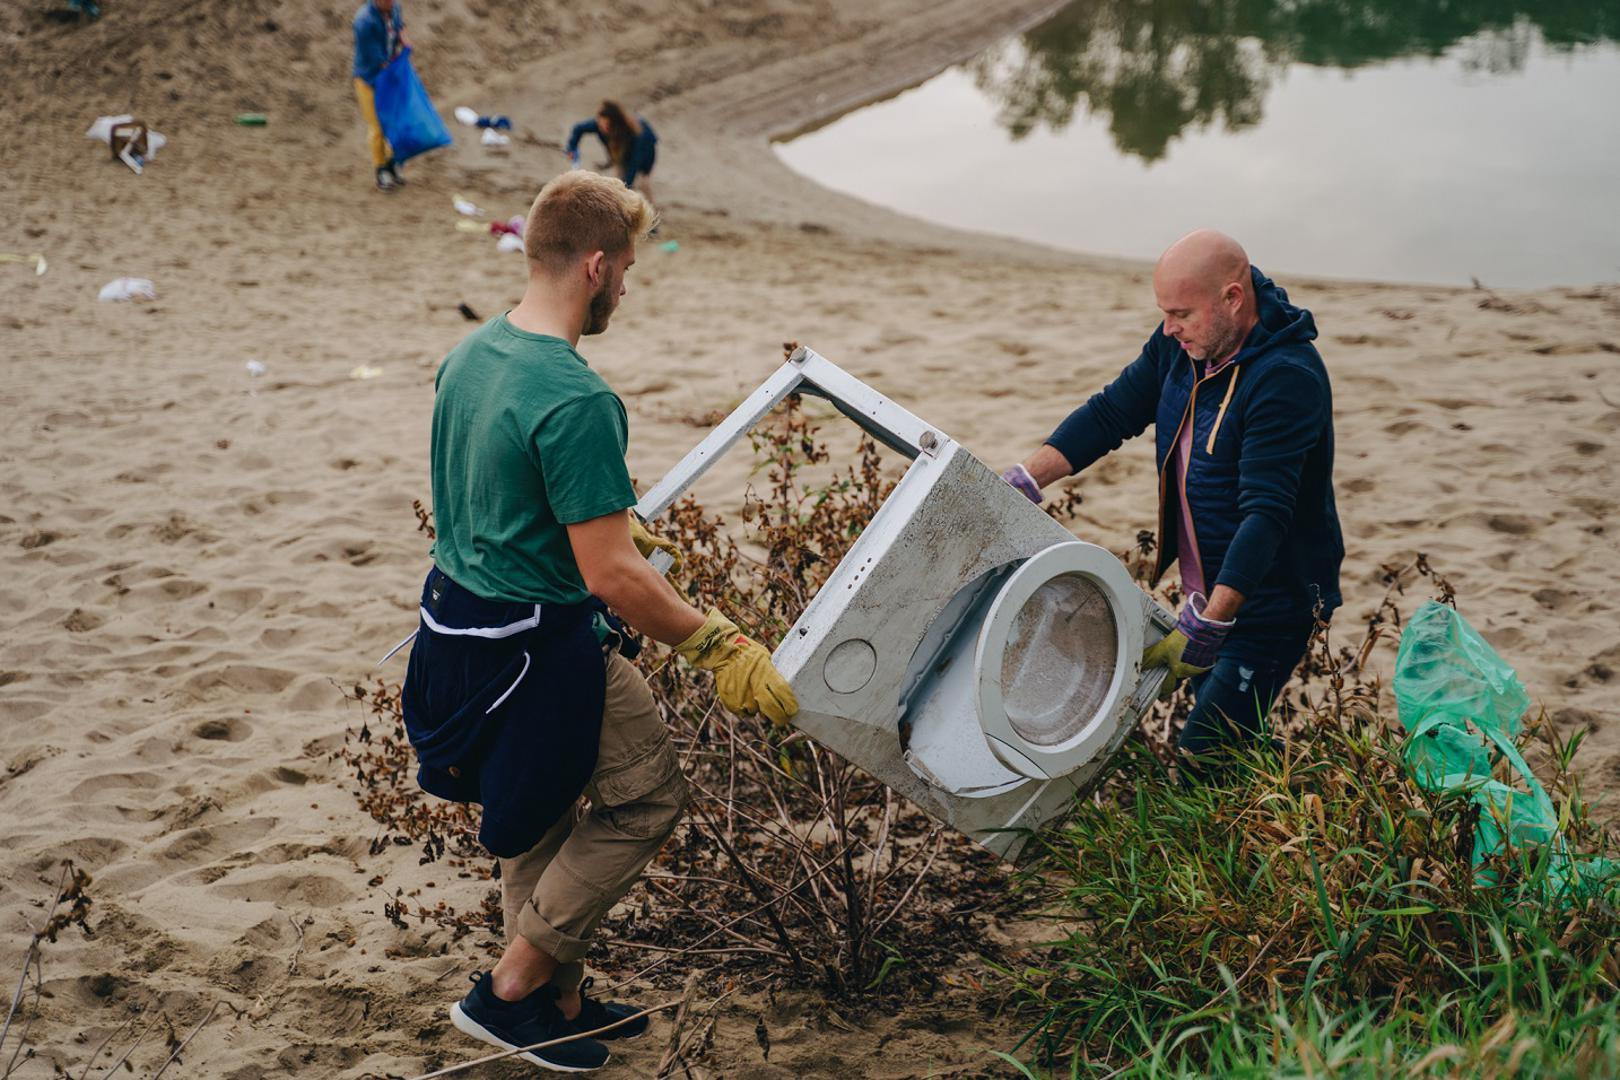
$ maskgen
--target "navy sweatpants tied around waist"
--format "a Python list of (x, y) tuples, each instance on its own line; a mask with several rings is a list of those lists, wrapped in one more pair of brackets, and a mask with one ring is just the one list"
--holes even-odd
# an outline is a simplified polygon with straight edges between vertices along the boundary
[(402, 695), (404, 724), (419, 760), (418, 783), (429, 793), (452, 801), (478, 803), (484, 810), (478, 839), (495, 856), (510, 858), (528, 851), (578, 800), (595, 767), (604, 703), (606, 661), (592, 625), (592, 606), (516, 604), (485, 600), (462, 588), (435, 567), (423, 583), (419, 632), (413, 645)]

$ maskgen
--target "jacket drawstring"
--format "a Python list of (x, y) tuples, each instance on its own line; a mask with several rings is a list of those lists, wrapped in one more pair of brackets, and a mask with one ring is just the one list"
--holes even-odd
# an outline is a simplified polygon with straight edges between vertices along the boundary
[(1206, 454), (1213, 454), (1216, 438), (1230, 402), (1232, 398), (1241, 369), (1239, 365), (1234, 364), (1231, 379), (1218, 409), (1217, 415), (1206, 443)]

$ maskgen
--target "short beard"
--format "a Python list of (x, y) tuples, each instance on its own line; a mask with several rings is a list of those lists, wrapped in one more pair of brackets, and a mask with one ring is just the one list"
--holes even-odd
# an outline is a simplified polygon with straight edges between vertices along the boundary
[(614, 310), (614, 299), (610, 282), (604, 282), (603, 286), (592, 296), (581, 333), (585, 336), (600, 334), (606, 329)]
[(1238, 332), (1238, 325), (1235, 320), (1224, 328), (1222, 336), (1213, 343), (1201, 362), (1206, 363), (1219, 363), (1236, 352), (1242, 343), (1244, 336)]

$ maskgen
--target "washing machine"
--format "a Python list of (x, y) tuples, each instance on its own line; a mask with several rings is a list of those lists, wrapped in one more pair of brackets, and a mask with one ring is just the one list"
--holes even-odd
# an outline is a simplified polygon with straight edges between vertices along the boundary
[(640, 500), (636, 513), (652, 523), (709, 467), (790, 393), (823, 397), (886, 446), (910, 459), (898, 484), (775, 650), (774, 662), (791, 683), (801, 707), (794, 725), (944, 822), (1010, 861), (1033, 831), (1063, 811), (1088, 786), (1154, 700), (1166, 671), (1139, 667), (1142, 650), (1173, 627), (1174, 618), (1141, 590), (1111, 551), (1076, 538), (956, 442), (820, 355), (802, 346)]

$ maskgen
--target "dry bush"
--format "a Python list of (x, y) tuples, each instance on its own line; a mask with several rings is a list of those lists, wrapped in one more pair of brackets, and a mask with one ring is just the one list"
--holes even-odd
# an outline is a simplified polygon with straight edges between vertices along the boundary
[[(1004, 897), (1006, 878), (997, 860), (798, 732), (777, 733), (763, 719), (731, 717), (715, 700), (711, 676), (675, 662), (670, 651), (652, 645), (639, 659), (672, 732), (695, 797), (686, 822), (629, 899), (606, 922), (596, 960), (677, 986), (685, 969), (721, 966), (737, 976), (785, 974), (822, 983), (832, 994), (929, 988), (953, 980), (964, 956), (992, 951), (983, 934), (983, 912)], [(817, 421), (793, 396), (752, 435), (764, 488), (747, 492), (741, 511), (742, 537), (688, 496), (653, 526), (687, 553), (672, 581), (699, 609), (717, 605), (752, 635), (772, 646), (790, 626), (893, 488), (875, 444), (863, 438), (853, 463), (834, 470)], [(400, 718), (398, 687), (379, 682), (353, 691), (371, 715), (337, 753), (355, 777), (360, 804), (380, 825), (373, 853), (393, 844), (418, 846), (424, 862), (443, 858), (463, 878), (488, 881), (493, 867), (476, 842), (477, 809), (434, 800), (415, 787), (415, 761)], [(485, 886), (478, 911), (469, 915), (442, 901), (432, 907), (396, 889), (387, 912), (402, 927), (411, 919), (445, 926), (457, 937), (476, 931), (500, 932), (498, 891)], [(417, 506), (418, 527), (432, 534), (426, 511)]]

